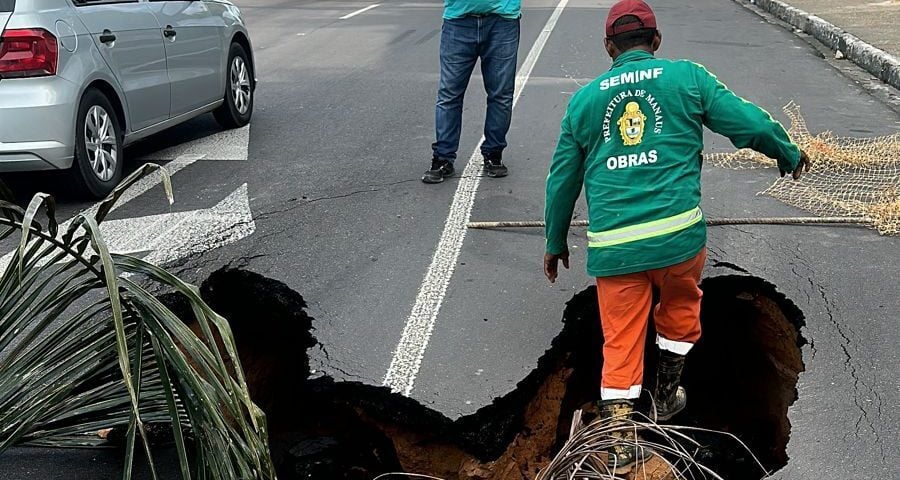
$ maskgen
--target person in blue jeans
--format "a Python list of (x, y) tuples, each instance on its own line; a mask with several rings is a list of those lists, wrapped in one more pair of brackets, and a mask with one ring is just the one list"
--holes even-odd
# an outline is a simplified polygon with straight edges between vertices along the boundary
[(423, 175), (424, 183), (439, 183), (453, 174), (461, 132), (463, 101), (466, 89), (477, 60), (481, 59), (481, 68), (487, 99), (487, 111), (484, 129), (484, 141), (481, 146), (485, 175), (492, 177), (504, 177), (509, 171), (502, 161), (502, 153), (507, 144), (506, 137), (511, 121), (518, 48), (520, 33), (521, 0), (445, 0), (440, 50), (440, 79), (436, 105), (436, 140), (432, 146), (433, 156), (431, 168)]

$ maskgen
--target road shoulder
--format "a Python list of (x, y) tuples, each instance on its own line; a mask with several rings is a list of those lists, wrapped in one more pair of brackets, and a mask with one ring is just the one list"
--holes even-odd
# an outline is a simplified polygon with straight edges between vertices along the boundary
[(882, 81), (895, 88), (900, 89), (900, 59), (896, 56), (878, 48), (864, 41), (839, 26), (811, 13), (800, 9), (780, 0), (733, 0), (752, 10), (761, 10), (770, 14), (799, 31), (811, 36), (826, 46), (839, 56), (845, 57)]

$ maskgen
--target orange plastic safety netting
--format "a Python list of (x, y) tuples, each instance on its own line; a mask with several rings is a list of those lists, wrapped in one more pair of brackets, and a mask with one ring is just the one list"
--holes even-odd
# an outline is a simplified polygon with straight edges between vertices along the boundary
[[(791, 181), (789, 177), (781, 178), (761, 193), (775, 198), (785, 203), (824, 217), (865, 217), (871, 220), (871, 225), (883, 235), (900, 235), (900, 133), (888, 136), (865, 138), (838, 137), (827, 131), (814, 135), (810, 133), (797, 105), (792, 103), (783, 108), (791, 123), (788, 131), (791, 137), (811, 158), (812, 168), (798, 181)], [(704, 154), (705, 161), (724, 168), (741, 169), (776, 167), (776, 161), (747, 148), (731, 153)]]

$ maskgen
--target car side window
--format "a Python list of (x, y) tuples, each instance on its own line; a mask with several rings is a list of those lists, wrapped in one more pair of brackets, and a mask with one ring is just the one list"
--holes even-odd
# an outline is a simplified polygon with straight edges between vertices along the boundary
[(99, 5), (120, 4), (124, 4), (139, 3), (139, 0), (73, 0), (74, 5), (77, 7)]

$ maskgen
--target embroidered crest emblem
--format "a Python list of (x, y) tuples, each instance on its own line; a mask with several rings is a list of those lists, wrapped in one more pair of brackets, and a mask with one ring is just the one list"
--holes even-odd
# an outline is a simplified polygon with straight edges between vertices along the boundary
[(646, 117), (641, 111), (638, 102), (630, 102), (625, 106), (625, 111), (621, 118), (617, 122), (625, 146), (632, 146), (641, 144), (645, 126)]

